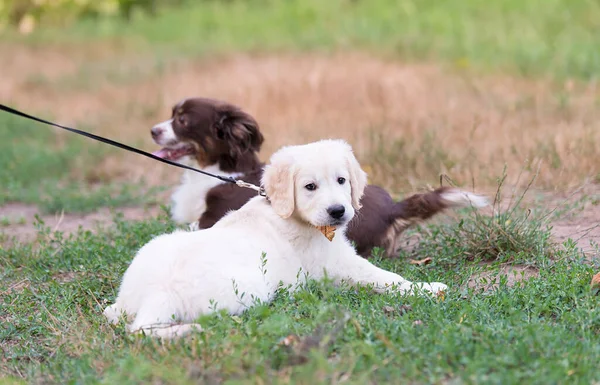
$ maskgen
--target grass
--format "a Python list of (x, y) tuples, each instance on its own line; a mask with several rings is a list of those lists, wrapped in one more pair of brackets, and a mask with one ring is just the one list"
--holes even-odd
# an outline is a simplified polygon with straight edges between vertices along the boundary
[(94, 167), (107, 153), (106, 149), (94, 143), (90, 143), (71, 134), (61, 135), (51, 128), (3, 113), (0, 117), (0, 124), (3, 128), (0, 132), (0, 163), (4, 165), (0, 170), (0, 184), (4, 187), (0, 193), (0, 205), (15, 202), (19, 202), (37, 205), (43, 213), (75, 212), (89, 212), (101, 207), (118, 207), (134, 204), (140, 204), (151, 199), (154, 189), (146, 190), (138, 183), (101, 184), (97, 186), (86, 180), (86, 175), (91, 175)]
[[(374, 259), (374, 263), (415, 280), (435, 280), (449, 283), (451, 288), (442, 300), (393, 295), (376, 295), (364, 288), (334, 287), (326, 282), (310, 282), (302, 291), (291, 293), (282, 290), (271, 305), (258, 305), (239, 317), (220, 313), (199, 319), (206, 331), (191, 339), (164, 345), (148, 338), (127, 336), (123, 326), (110, 327), (100, 312), (114, 299), (120, 278), (137, 248), (156, 235), (173, 229), (173, 225), (162, 216), (139, 223), (126, 222), (117, 216), (113, 230), (96, 234), (86, 231), (67, 237), (39, 226), (45, 240), (35, 251), (28, 244), (0, 250), (1, 336), (4, 359), (0, 364), (0, 370), (6, 374), (32, 382), (73, 383), (214, 383), (328, 383), (342, 381), (359, 384), (397, 381), (416, 383), (592, 383), (600, 380), (596, 365), (600, 357), (600, 297), (589, 295), (589, 282), (595, 267), (583, 263), (574, 247), (556, 251), (555, 259), (542, 252), (536, 256), (539, 275), (510, 285), (507, 275), (499, 274), (499, 259), (490, 266), (469, 262), (461, 247), (461, 238), (449, 239), (455, 235), (446, 232), (444, 237), (433, 236), (425, 242), (437, 241), (445, 253), (433, 256), (434, 262), (423, 267), (408, 264), (407, 255), (395, 260)], [(483, 280), (495, 280), (498, 288), (486, 291), (466, 283), (484, 270), (492, 274)], [(470, 215), (464, 221), (478, 221), (477, 216)]]
[(214, 1), (188, 2), (184, 7), (163, 9), (159, 18), (154, 18), (140, 14), (135, 23), (129, 24), (117, 19), (83, 22), (69, 29), (41, 30), (25, 40), (34, 43), (45, 44), (62, 41), (118, 40), (123, 44), (121, 37), (126, 35), (128, 44), (141, 45), (155, 51), (170, 47), (171, 51), (191, 55), (204, 55), (215, 52), (248, 51), (367, 49), (399, 55), (404, 60), (443, 60), (461, 68), (469, 67), (507, 71), (529, 76), (595, 79), (600, 67), (600, 55), (597, 48), (600, 43), (600, 5), (594, 0), (577, 0), (566, 2), (559, 0), (499, 0), (492, 2), (453, 0), (447, 1), (395, 0), (334, 0), (325, 2), (317, 0), (262, 0), (258, 1)]
[[(461, 185), (504, 185), (491, 177), (507, 166), (509, 174), (538, 175), (542, 187), (561, 188), (599, 177), (597, 96), (593, 88), (600, 66), (600, 4), (590, 0), (500, 0), (492, 2), (473, 0), (326, 0), (192, 1), (183, 8), (165, 8), (156, 19), (138, 14), (130, 24), (114, 19), (81, 22), (62, 29), (42, 28), (26, 38), (7, 31), (1, 49), (7, 57), (21, 58), (13, 69), (6, 61), (7, 103), (32, 112), (51, 111), (61, 120), (87, 122), (83, 128), (131, 143), (144, 137), (149, 150), (148, 127), (163, 119), (179, 96), (215, 96), (236, 102), (257, 116), (267, 139), (263, 157), (282, 144), (321, 138), (324, 134), (352, 139), (372, 180), (398, 192), (437, 182), (440, 174), (448, 174)], [(100, 313), (114, 298), (122, 275), (137, 249), (153, 237), (176, 228), (164, 215), (132, 223), (116, 215), (113, 228), (62, 234), (35, 222), (40, 234), (35, 243), (0, 245), (0, 382), (63, 383), (350, 383), (497, 384), (600, 383), (600, 297), (589, 295), (589, 279), (600, 267), (597, 260), (585, 259), (572, 240), (559, 247), (551, 242), (551, 222), (599, 198), (585, 195), (570, 207), (530, 211), (519, 197), (507, 207), (496, 205), (493, 216), (462, 215), (455, 221), (414, 229), (421, 237), (418, 248), (389, 261), (373, 256), (376, 264), (414, 280), (446, 282), (451, 288), (442, 300), (374, 294), (365, 289), (334, 287), (326, 282), (312, 282), (295, 294), (281, 291), (271, 305), (259, 305), (237, 318), (219, 313), (199, 319), (206, 331), (174, 345), (126, 335), (123, 325), (111, 328)], [(0, 119), (0, 207), (14, 201), (35, 204), (44, 212), (86, 212), (105, 206), (139, 205), (152, 199), (154, 189), (175, 182), (133, 162), (102, 163), (115, 155), (105, 147), (3, 114)], [(153, 182), (123, 178), (118, 167), (137, 168)], [(0, 215), (0, 231), (24, 220)], [(431, 70), (431, 63), (453, 67), (452, 74)], [(434, 262), (420, 267), (409, 262), (427, 256)], [(237, 53), (253, 54), (236, 60)]]
[(435, 228), (428, 238), (427, 236), (418, 251), (430, 255), (438, 255), (449, 264), (462, 263), (463, 257), (470, 261), (479, 262), (505, 262), (534, 265), (540, 261), (556, 258), (556, 244), (553, 244), (550, 221), (551, 217), (559, 207), (552, 209), (545, 208), (539, 204), (534, 204), (529, 207), (524, 207), (525, 196), (530, 192), (531, 186), (535, 183), (535, 178), (531, 179), (524, 188), (514, 188), (512, 194), (508, 193), (508, 204), (505, 196), (506, 190), (504, 184), (507, 178), (505, 173), (498, 181), (498, 185), (492, 206), (492, 215), (483, 215), (477, 212), (473, 212), (474, 220), (467, 220), (461, 219), (457, 225)]

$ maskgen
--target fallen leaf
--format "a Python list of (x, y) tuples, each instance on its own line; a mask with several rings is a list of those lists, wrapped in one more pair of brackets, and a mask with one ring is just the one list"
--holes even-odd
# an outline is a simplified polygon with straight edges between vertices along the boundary
[(336, 227), (332, 226), (317, 226), (317, 229), (322, 232), (325, 237), (331, 242), (333, 239), (335, 235), (335, 233)]
[(427, 265), (428, 264), (432, 262), (432, 258), (428, 257), (425, 258), (420, 260), (410, 260), (409, 263), (412, 264), (419, 266)]
[(596, 295), (600, 293), (600, 273), (597, 273), (597, 274), (593, 276), (590, 286), (591, 289), (593, 294)]
[(445, 291), (442, 290), (442, 291), (437, 292), (436, 297), (437, 295), (437, 297), (440, 301), (444, 301), (445, 297)]

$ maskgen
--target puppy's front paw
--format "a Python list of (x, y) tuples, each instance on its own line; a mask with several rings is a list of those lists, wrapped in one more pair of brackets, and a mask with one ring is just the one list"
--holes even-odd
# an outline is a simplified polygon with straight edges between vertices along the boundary
[(199, 221), (195, 221), (197, 222), (190, 223), (188, 226), (188, 230), (191, 232), (200, 230), (199, 223)]
[(448, 286), (442, 283), (436, 282), (431, 282), (426, 289), (428, 290), (434, 294), (436, 294), (436, 295), (447, 290)]
[(421, 295), (425, 295), (429, 294), (438, 295), (443, 292), (447, 290), (447, 285), (437, 282), (427, 283), (421, 282), (416, 283), (412, 283), (407, 291), (411, 291), (415, 294)]

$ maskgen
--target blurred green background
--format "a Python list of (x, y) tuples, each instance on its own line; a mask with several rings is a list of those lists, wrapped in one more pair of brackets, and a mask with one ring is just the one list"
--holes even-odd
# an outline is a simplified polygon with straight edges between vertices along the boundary
[[(457, 66), (475, 65), (487, 68), (509, 70), (526, 75), (595, 79), (600, 65), (600, 3), (595, 0), (495, 0), (491, 1), (477, 0), (329, 0), (201, 0), (197, 1), (125, 0), (3, 0), (0, 4), (0, 22), (5, 31), (15, 29), (27, 34), (39, 28), (55, 27), (40, 34), (33, 39), (46, 40), (69, 36), (72, 40), (118, 38), (141, 40), (152, 45), (174, 44), (192, 54), (201, 54), (209, 50), (341, 49), (348, 48), (374, 49), (398, 55), (404, 59), (442, 59), (454, 61)], [(55, 29), (78, 25), (63, 35)]]

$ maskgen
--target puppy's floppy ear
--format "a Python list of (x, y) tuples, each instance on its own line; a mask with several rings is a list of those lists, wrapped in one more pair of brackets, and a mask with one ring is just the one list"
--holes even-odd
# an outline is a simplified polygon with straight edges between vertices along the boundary
[(238, 156), (248, 151), (259, 152), (264, 139), (258, 124), (254, 118), (234, 105), (226, 104), (217, 108), (218, 119), (214, 126), (216, 131), (216, 135), (219, 139), (227, 141), (230, 147), (230, 155), (234, 157)]
[(350, 178), (351, 190), (352, 205), (355, 210), (359, 210), (362, 206), (360, 202), (367, 184), (367, 175), (362, 169), (359, 163), (354, 155), (352, 150), (350, 146), (348, 146), (346, 158)]
[(276, 213), (283, 218), (288, 218), (293, 214), (295, 207), (295, 168), (291, 159), (286, 159), (281, 156), (271, 160), (271, 164), (266, 166), (262, 177), (262, 185), (271, 204)]

